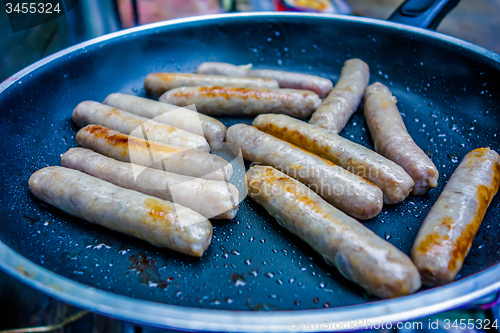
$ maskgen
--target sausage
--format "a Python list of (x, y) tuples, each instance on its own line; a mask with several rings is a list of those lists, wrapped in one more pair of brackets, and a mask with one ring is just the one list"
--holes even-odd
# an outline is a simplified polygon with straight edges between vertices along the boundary
[(251, 66), (236, 66), (228, 63), (212, 62), (205, 62), (198, 66), (194, 73), (205, 74), (235, 76), (243, 77), (244, 76), (266, 78), (276, 80), (279, 84), (279, 88), (289, 88), (313, 91), (321, 97), (325, 97), (332, 89), (333, 83), (329, 80), (318, 76), (299, 73), (273, 70), (250, 70)]
[(265, 132), (296, 145), (332, 162), (351, 172), (372, 182), (382, 189), (384, 196), (384, 203), (391, 204), (402, 202), (409, 194), (413, 185), (413, 180), (400, 166), (365, 147), (355, 143), (327, 130), (284, 115), (261, 115), (255, 118), (253, 125)]
[(222, 75), (229, 76), (246, 77), (248, 74), (248, 67), (244, 67), (233, 65), (228, 63), (214, 62), (205, 62), (196, 67), (195, 73), (199, 74), (214, 75)]
[(335, 133), (340, 133), (347, 123), (349, 119), (357, 109), (361, 101), (364, 92), (369, 82), (370, 75), (368, 65), (360, 59), (351, 59), (346, 61), (342, 69), (340, 77), (332, 91), (328, 95), (312, 116), (309, 123), (329, 130)]
[(129, 135), (171, 145), (195, 149), (200, 151), (209, 152), (210, 148), (206, 140), (201, 136), (184, 131), (171, 126), (154, 121), (147, 118), (141, 117), (119, 109), (115, 109), (97, 102), (89, 101), (83, 101), (73, 110), (72, 120), (77, 126), (82, 127), (91, 124), (101, 125)]
[(90, 125), (83, 128), (78, 131), (75, 138), (77, 142), (81, 147), (88, 148), (120, 161), (129, 162), (178, 174), (202, 178), (210, 180), (219, 180), (223, 181), (230, 178), (232, 174), (232, 166), (225, 160), (218, 156), (207, 153), (180, 147), (166, 145), (160, 143), (152, 142), (126, 135), (102, 126), (96, 125)]
[(142, 117), (151, 118), (158, 122), (162, 123), (199, 135), (204, 136), (214, 149), (220, 148), (225, 138), (227, 127), (217, 119), (190, 110), (173, 105), (158, 102), (153, 100), (125, 94), (118, 93), (114, 93), (107, 96), (103, 103), (104, 104), (127, 111)]
[(192, 256), (201, 257), (210, 244), (212, 235), (212, 225), (205, 217), (185, 207), (131, 190), (125, 189), (75, 170), (56, 166), (44, 168), (35, 172), (29, 179), (29, 189), (34, 196), (48, 204), (54, 206), (68, 214), (84, 219), (89, 222), (144, 240), (158, 247), (165, 247)]
[(412, 258), (421, 273), (424, 284), (430, 286), (439, 286), (453, 281), (460, 270), (489, 205), (498, 191), (500, 179), (500, 157), (495, 151), (488, 148), (479, 148), (468, 153), (451, 176), (443, 191), (422, 224), (412, 249)]
[(330, 80), (318, 76), (299, 73), (273, 70), (249, 70), (247, 76), (273, 79), (279, 82), (279, 88), (286, 88), (299, 89), (313, 91), (321, 97), (325, 97), (332, 90), (333, 84)]
[(301, 118), (308, 118), (320, 103), (318, 95), (310, 91), (289, 89), (254, 89), (222, 87), (184, 87), (168, 91), (159, 98), (161, 102), (168, 103), (180, 106), (184, 106), (195, 104), (198, 111), (213, 116), (252, 116), (264, 113), (282, 113)]
[(89, 175), (109, 182), (118, 186), (133, 190), (179, 204), (195, 211), (208, 218), (214, 218), (230, 219), (234, 218), (238, 210), (238, 200), (239, 194), (237, 188), (232, 184), (220, 181), (206, 180), (162, 171), (148, 168), (135, 164), (118, 161), (87, 149), (79, 148), (72, 148), (61, 156), (61, 166), (81, 171)]
[(244, 158), (252, 162), (261, 163), (272, 166), (307, 185), (311, 189), (337, 208), (356, 218), (367, 220), (377, 215), (381, 211), (383, 204), (383, 193), (376, 185), (328, 161), (310, 153), (296, 146), (274, 137), (259, 130), (254, 127), (243, 124), (238, 124), (229, 128), (227, 134), (227, 141), (232, 142), (239, 146)]
[(169, 90), (181, 87), (200, 86), (223, 86), (230, 87), (253, 88), (270, 89), (279, 88), (278, 82), (274, 80), (261, 78), (238, 77), (215, 75), (189, 74), (168, 73), (153, 73), (146, 76), (144, 83), (146, 91), (154, 96), (158, 96)]
[(401, 166), (411, 176), (414, 181), (414, 186), (412, 191), (412, 195), (422, 195), (426, 194), (433, 188), (437, 186), (439, 174), (437, 169), (431, 160), (413, 140), (407, 131), (399, 111), (388, 88), (382, 84), (377, 82), (369, 86), (366, 90), (364, 97), (364, 112), (368, 127), (372, 137), (376, 151)]
[(344, 277), (358, 284), (368, 291), (381, 298), (392, 298), (409, 294), (419, 289), (421, 285), (420, 276), (416, 268), (408, 257), (398, 249), (378, 236), (373, 232), (354, 219), (346, 215), (329, 204), (301, 183), (270, 167), (260, 166), (253, 166), (246, 174), (245, 179), (250, 197), (265, 208), (268, 213), (282, 226), (299, 237), (308, 244), (325, 259), (328, 264), (335, 266)]

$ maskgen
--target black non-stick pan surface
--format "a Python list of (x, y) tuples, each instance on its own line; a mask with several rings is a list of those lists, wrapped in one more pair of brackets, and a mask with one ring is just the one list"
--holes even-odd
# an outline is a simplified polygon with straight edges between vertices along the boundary
[[(0, 259), (3, 269), (35, 287), (67, 302), (108, 315), (150, 325), (209, 330), (290, 330), (290, 320), (353, 320), (370, 317), (387, 321), (406, 320), (458, 306), (499, 288), (499, 278), (500, 196), (493, 199), (456, 283), (394, 300), (381, 301), (345, 279), (306, 244), (282, 228), (258, 205), (247, 198), (242, 202), (237, 216), (232, 221), (213, 220), (214, 234), (211, 246), (202, 258), (193, 258), (165, 249), (156, 248), (142, 241), (107, 230), (66, 214), (35, 199), (28, 191), (27, 182), (32, 172), (50, 165), (60, 165), (60, 154), (77, 145), (74, 139), (77, 129), (71, 122), (71, 112), (79, 102), (86, 100), (102, 101), (109, 93), (118, 92), (144, 96), (143, 80), (150, 72), (191, 72), (203, 61), (219, 61), (314, 74), (337, 81), (344, 60), (358, 56), (370, 65), (371, 82), (379, 81), (388, 86), (397, 98), (399, 108), (409, 132), (419, 146), (431, 156), (440, 173), (439, 186), (425, 197), (409, 197), (404, 203), (385, 207), (380, 215), (365, 224), (378, 235), (408, 254), (420, 225), (452, 173), (466, 153), (478, 147), (499, 148), (499, 116), (500, 96), (497, 92), (500, 73), (499, 56), (476, 46), (438, 33), (382, 21), (350, 17), (289, 14), (248, 14), (185, 19), (150, 25), (120, 32), (79, 45), (43, 60), (10, 78), (0, 86), (0, 151), (2, 155), (0, 163)], [(373, 145), (360, 108), (340, 135), (372, 149)], [(250, 124), (251, 118), (219, 118), (228, 126), (242, 122)]]

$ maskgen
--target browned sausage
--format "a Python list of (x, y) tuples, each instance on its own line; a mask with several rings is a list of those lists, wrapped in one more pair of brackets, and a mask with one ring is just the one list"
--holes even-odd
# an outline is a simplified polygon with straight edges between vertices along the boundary
[(238, 66), (227, 63), (215, 62), (205, 62), (196, 67), (195, 73), (199, 74), (214, 75), (222, 75), (231, 76), (244, 77), (248, 75), (248, 66)]
[(196, 105), (197, 111), (212, 116), (252, 116), (264, 113), (282, 113), (301, 118), (308, 118), (320, 103), (318, 95), (310, 91), (290, 89), (254, 89), (222, 87), (184, 87), (168, 91), (159, 98), (161, 102), (168, 103), (180, 106)]
[(313, 75), (291, 72), (261, 69), (263, 70), (248, 70), (248, 76), (272, 79), (278, 81), (280, 88), (286, 88), (306, 90), (313, 91), (321, 97), (325, 97), (332, 89), (333, 83), (328, 79)]
[(232, 165), (220, 157), (207, 153), (185, 148), (173, 146), (152, 142), (126, 135), (98, 125), (89, 125), (79, 130), (76, 135), (75, 139), (80, 146), (91, 149), (105, 155), (124, 162), (129, 162), (170, 172), (190, 176), (213, 180), (229, 180), (232, 173)]
[(216, 119), (197, 112), (176, 106), (148, 99), (130, 95), (118, 93), (114, 93), (107, 96), (103, 103), (132, 113), (136, 115), (148, 118), (152, 118), (156, 121), (162, 123), (205, 137), (212, 147), (218, 149), (222, 146), (227, 128), (223, 123)]
[(242, 77), (246, 76), (264, 78), (276, 80), (279, 84), (279, 88), (287, 88), (313, 91), (321, 97), (326, 96), (332, 89), (333, 84), (330, 80), (314, 75), (283, 71), (273, 70), (251, 70), (252, 65), (236, 66), (228, 63), (212, 62), (205, 62), (198, 66), (194, 73), (236, 76)]
[(381, 238), (357, 221), (333, 207), (301, 183), (270, 167), (254, 166), (247, 173), (245, 177), (249, 196), (264, 207), (269, 214), (282, 226), (306, 242), (330, 264), (336, 266), (340, 273), (348, 279), (357, 283), (368, 291), (382, 298), (392, 298), (409, 294), (414, 292), (420, 288), (421, 282), (418, 271), (409, 258), (398, 249)]
[(415, 183), (412, 191), (412, 195), (422, 195), (427, 194), (429, 190), (437, 186), (439, 174), (437, 169), (431, 160), (413, 140), (407, 131), (405, 125), (398, 109), (394, 102), (392, 94), (387, 87), (382, 84), (377, 82), (369, 86), (366, 90), (364, 98), (365, 117), (375, 146), (375, 150), (384, 156), (401, 166), (411, 176)]
[(92, 101), (83, 101), (73, 110), (72, 119), (77, 126), (82, 127), (92, 124), (104, 126), (133, 136), (170, 145), (195, 149), (200, 151), (209, 152), (210, 148), (206, 140), (201, 136), (146, 118), (135, 115), (131, 113)]
[(238, 77), (215, 75), (187, 74), (174, 73), (154, 73), (147, 76), (144, 82), (146, 90), (153, 95), (158, 96), (169, 90), (181, 87), (200, 86), (225, 86), (230, 87), (253, 88), (270, 89), (279, 88), (278, 82), (274, 80), (261, 78)]
[(71, 215), (79, 217), (93, 223), (146, 241), (156, 246), (169, 248), (176, 251), (193, 256), (201, 257), (211, 243), (212, 225), (205, 217), (185, 207), (131, 190), (122, 188), (79, 171), (61, 167), (48, 167), (37, 171), (29, 178), (29, 189), (34, 196), (48, 204), (52, 205)]
[(492, 199), (498, 191), (500, 179), (500, 157), (495, 151), (488, 148), (479, 148), (467, 154), (450, 178), (446, 186), (424, 221), (413, 246), (412, 258), (421, 273), (424, 284), (431, 286), (442, 285), (453, 281), (460, 270), (489, 205)]
[(384, 194), (384, 202), (390, 204), (403, 201), (411, 191), (413, 184), (413, 180), (400, 166), (386, 158), (364, 147), (327, 130), (284, 115), (273, 115), (269, 114), (257, 116), (252, 124), (261, 130), (298, 146), (331, 161), (347, 170), (372, 182), (381, 188)]
[(346, 61), (342, 69), (341, 75), (334, 88), (314, 113), (310, 119), (309, 123), (329, 130), (335, 133), (340, 133), (347, 123), (349, 119), (357, 109), (363, 96), (363, 94), (369, 82), (370, 75), (368, 65), (360, 59), (351, 59)]
[(272, 166), (307, 185), (327, 201), (348, 214), (360, 219), (366, 220), (374, 217), (381, 211), (383, 204), (383, 193), (376, 185), (338, 166), (327, 160), (323, 159), (300, 148), (263, 132), (254, 127), (243, 124), (238, 124), (229, 128), (227, 132), (227, 141), (237, 144), (240, 148), (245, 159)]
[(203, 179), (180, 175), (125, 162), (118, 161), (100, 154), (88, 149), (80, 148), (71, 148), (61, 156), (61, 165), (73, 169), (78, 170), (121, 187), (130, 189), (184, 206), (193, 210), (208, 218), (215, 218), (230, 219), (234, 218), (238, 210), (238, 189), (230, 183)]

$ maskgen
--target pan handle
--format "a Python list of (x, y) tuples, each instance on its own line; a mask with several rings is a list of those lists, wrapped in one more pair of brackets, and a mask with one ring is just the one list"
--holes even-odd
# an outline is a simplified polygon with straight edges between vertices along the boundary
[(406, 0), (402, 5), (398, 7), (388, 19), (390, 21), (406, 24), (407, 25), (435, 30), (444, 17), (458, 4), (460, 0)]

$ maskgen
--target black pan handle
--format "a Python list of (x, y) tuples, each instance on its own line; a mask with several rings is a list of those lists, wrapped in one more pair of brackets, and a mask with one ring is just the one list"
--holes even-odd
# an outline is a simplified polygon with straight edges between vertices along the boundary
[(406, 24), (407, 25), (435, 30), (444, 17), (458, 4), (460, 0), (407, 0), (387, 19), (390, 21)]

